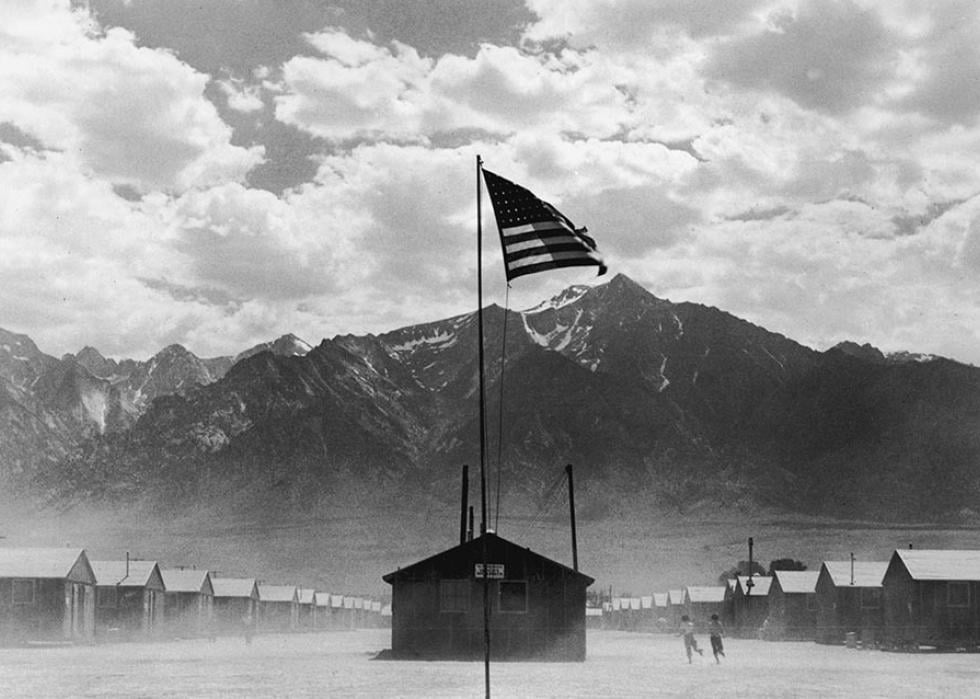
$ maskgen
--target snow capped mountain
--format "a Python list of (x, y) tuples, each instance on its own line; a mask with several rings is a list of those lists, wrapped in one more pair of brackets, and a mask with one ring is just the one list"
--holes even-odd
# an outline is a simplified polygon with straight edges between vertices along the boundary
[(313, 348), (308, 343), (291, 333), (283, 335), (272, 341), (258, 344), (247, 350), (240, 353), (234, 358), (233, 363), (236, 363), (261, 352), (268, 351), (279, 356), (304, 356)]
[[(895, 518), (936, 515), (936, 507), (980, 509), (979, 447), (969, 426), (980, 411), (980, 370), (945, 360), (899, 361), (850, 342), (823, 354), (714, 308), (659, 299), (622, 274), (601, 285), (575, 287), (520, 313), (493, 306), (483, 309), (489, 446), (515, 495), (533, 499), (552, 478), (547, 474), (566, 463), (576, 463), (593, 508), (618, 497), (640, 498), (659, 507), (685, 507), (696, 502), (720, 506), (751, 503), (822, 512), (874, 513)], [(312, 347), (289, 335), (231, 358), (202, 360), (175, 344), (145, 362), (107, 360), (91, 347), (60, 361), (43, 356), (25, 336), (0, 335), (0, 365), (5, 380), (0, 402), (0, 458), (10, 458), (23, 473), (40, 472), (44, 490), (67, 495), (83, 491), (97, 497), (151, 487), (163, 499), (182, 493), (206, 493), (211, 473), (252, 493), (273, 486), (289, 489), (296, 501), (332, 490), (341, 480), (402, 498), (414, 492), (452, 492), (460, 463), (478, 463), (479, 443), (476, 313), (471, 313), (373, 335), (341, 335)], [(55, 430), (67, 444), (32, 462), (23, 455), (41, 449)]]

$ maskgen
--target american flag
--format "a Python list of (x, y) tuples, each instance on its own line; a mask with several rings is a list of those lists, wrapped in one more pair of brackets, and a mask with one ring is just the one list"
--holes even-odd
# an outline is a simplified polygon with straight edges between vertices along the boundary
[(528, 190), (484, 169), (483, 174), (494, 210), (502, 243), (507, 281), (525, 275), (561, 267), (582, 266), (598, 266), (598, 276), (606, 273), (606, 267), (597, 250), (595, 241), (586, 234), (587, 228), (578, 228), (564, 215), (548, 203), (538, 198)]

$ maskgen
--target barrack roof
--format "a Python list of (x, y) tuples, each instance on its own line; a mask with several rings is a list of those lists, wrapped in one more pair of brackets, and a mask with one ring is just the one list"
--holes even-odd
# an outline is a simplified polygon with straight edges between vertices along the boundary
[(180, 592), (213, 594), (213, 587), (210, 583), (210, 576), (208, 570), (196, 569), (161, 569), (161, 575), (167, 592)]
[(784, 593), (791, 594), (807, 594), (815, 592), (817, 580), (819, 576), (819, 571), (790, 571), (778, 570), (773, 572), (773, 576), (777, 579), (780, 587)]
[(724, 602), (727, 590), (727, 586), (690, 586), (686, 588), (687, 601), (694, 603), (715, 603)]
[(935, 550), (899, 549), (892, 556), (898, 556), (914, 580), (980, 581), (980, 550)]
[(853, 565), (854, 582), (851, 584), (851, 561), (824, 561), (822, 567), (826, 568), (834, 587), (881, 587), (884, 575), (888, 566), (888, 562), (872, 561), (855, 561)]
[(83, 548), (29, 548), (0, 548), (0, 578), (67, 578), (80, 559), (89, 564)]
[(276, 585), (258, 584), (259, 600), (263, 602), (292, 602), (297, 600), (297, 587), (288, 585)]
[(90, 561), (98, 586), (106, 586), (113, 585), (139, 587), (145, 587), (152, 584), (156, 576), (160, 584), (165, 590), (165, 586), (156, 561), (130, 559), (128, 562), (124, 560)]

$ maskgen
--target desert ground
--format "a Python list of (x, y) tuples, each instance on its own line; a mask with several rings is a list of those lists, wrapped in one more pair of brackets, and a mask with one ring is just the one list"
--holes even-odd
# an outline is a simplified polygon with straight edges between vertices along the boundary
[[(480, 662), (439, 662), (375, 660), (376, 653), (389, 646), (390, 630), (258, 636), (250, 646), (240, 638), (221, 637), (215, 642), (188, 640), (85, 646), (0, 649), (0, 696), (7, 697), (304, 697), (481, 697), (484, 692), (484, 668)], [(768, 643), (763, 641), (727, 639), (727, 655), (718, 666), (708, 657), (695, 657), (693, 665), (687, 663), (679, 637), (607, 631), (589, 631), (587, 660), (583, 663), (492, 663), (491, 688), (493, 697), (831, 697), (975, 697), (980, 683), (980, 663), (976, 654), (901, 654), (822, 646), (811, 643)]]

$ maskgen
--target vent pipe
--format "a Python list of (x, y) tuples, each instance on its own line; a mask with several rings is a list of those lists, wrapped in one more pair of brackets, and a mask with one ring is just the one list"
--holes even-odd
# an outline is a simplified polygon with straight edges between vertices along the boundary
[(460, 520), (459, 527), (460, 546), (467, 541), (467, 521), (468, 499), (468, 465), (463, 464), (462, 473), (461, 498)]
[(752, 537), (748, 537), (748, 546), (749, 558), (748, 563), (749, 569), (748, 576), (748, 580), (746, 584), (746, 594), (750, 596), (754, 584), (752, 579), (754, 570), (753, 557), (754, 541)]

